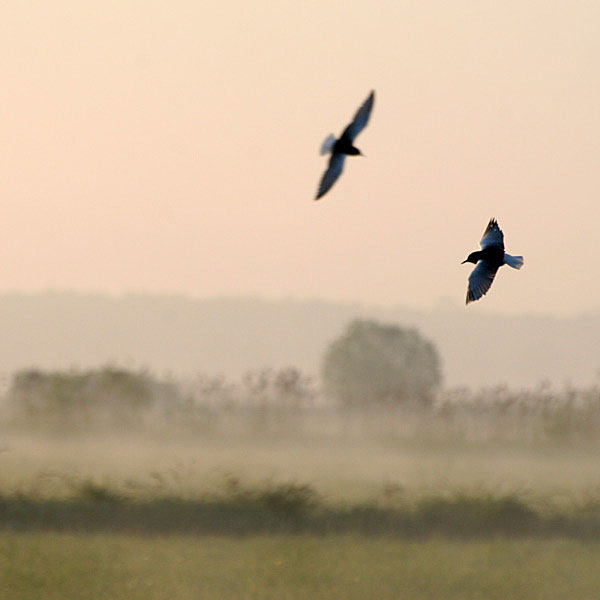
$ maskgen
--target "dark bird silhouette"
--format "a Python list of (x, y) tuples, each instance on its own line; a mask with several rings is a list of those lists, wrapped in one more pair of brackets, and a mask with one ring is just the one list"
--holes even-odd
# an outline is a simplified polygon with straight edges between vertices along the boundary
[(466, 304), (479, 299), (487, 293), (491, 286), (497, 271), (502, 265), (507, 264), (513, 268), (520, 269), (524, 263), (523, 256), (512, 256), (504, 251), (504, 236), (496, 220), (491, 218), (480, 242), (481, 250), (472, 252), (462, 264), (469, 262), (477, 265), (469, 276)]
[(352, 121), (345, 129), (339, 139), (336, 140), (335, 136), (331, 134), (326, 138), (321, 147), (320, 154), (325, 155), (331, 152), (328, 167), (322, 177), (315, 200), (320, 199), (333, 185), (341, 174), (344, 166), (345, 159), (347, 155), (362, 155), (361, 151), (353, 145), (355, 139), (368, 123), (374, 102), (374, 91), (371, 91), (369, 96), (357, 111)]

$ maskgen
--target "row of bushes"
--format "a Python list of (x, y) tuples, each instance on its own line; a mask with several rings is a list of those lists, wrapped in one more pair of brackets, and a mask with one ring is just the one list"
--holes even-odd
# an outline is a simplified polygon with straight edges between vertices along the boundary
[(100, 370), (60, 372), (23, 371), (14, 376), (0, 412), (0, 421), (13, 427), (63, 431), (72, 429), (158, 427), (189, 431), (194, 434), (267, 434), (329, 436), (370, 436), (393, 440), (409, 439), (432, 440), (521, 442), (600, 440), (600, 388), (553, 390), (547, 386), (518, 391), (505, 387), (474, 391), (463, 389), (441, 391), (433, 404), (408, 403), (396, 405), (378, 404), (363, 406), (355, 404), (325, 403), (320, 399), (313, 381), (294, 368), (249, 372), (237, 382), (220, 377), (200, 376), (193, 381), (180, 384), (159, 379), (145, 371), (137, 372), (108, 367)]
[(155, 421), (174, 422), (178, 420), (205, 421), (214, 413), (243, 408), (252, 411), (265, 411), (269, 409), (302, 409), (312, 404), (316, 395), (312, 381), (293, 368), (276, 370), (266, 369), (246, 373), (239, 382), (231, 382), (222, 377), (199, 376), (194, 380), (183, 384), (157, 378), (147, 371), (137, 372), (111, 367), (101, 369), (47, 372), (32, 370), (19, 372), (13, 377), (2, 406), (5, 420), (20, 424), (64, 427), (125, 426), (149, 424)]
[(84, 481), (72, 498), (53, 499), (21, 496), (0, 496), (0, 529), (74, 531), (115, 531), (142, 534), (196, 534), (229, 535), (288, 533), (328, 534), (335, 533), (413, 537), (440, 535), (467, 538), (503, 535), (554, 536), (596, 539), (600, 536), (600, 509), (597, 505), (578, 508), (542, 511), (515, 495), (457, 494), (450, 496), (432, 496), (409, 502), (392, 503), (377, 501), (335, 506), (324, 503), (311, 486), (294, 483), (268, 484), (257, 488), (247, 488), (234, 481), (223, 493), (192, 499), (173, 497), (156, 497), (142, 500), (130, 498), (92, 482)]

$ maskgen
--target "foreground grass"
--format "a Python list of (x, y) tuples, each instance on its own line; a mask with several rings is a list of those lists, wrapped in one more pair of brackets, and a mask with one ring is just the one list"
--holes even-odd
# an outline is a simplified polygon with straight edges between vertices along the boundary
[(600, 545), (566, 540), (539, 541), (531, 540), (456, 541), (436, 539), (419, 542), (355, 536), (280, 536), (236, 538), (232, 537), (136, 537), (117, 534), (81, 535), (46, 533), (1, 533), (0, 538), (0, 586), (3, 598), (14, 600), (87, 600), (237, 599), (365, 599), (508, 599), (596, 599), (600, 585)]

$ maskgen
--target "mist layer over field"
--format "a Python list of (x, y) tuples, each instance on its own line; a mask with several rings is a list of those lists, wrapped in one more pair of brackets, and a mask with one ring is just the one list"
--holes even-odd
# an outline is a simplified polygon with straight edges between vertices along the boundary
[(371, 506), (393, 508), (413, 506), (424, 499), (465, 497), (513, 498), (542, 513), (571, 512), (585, 507), (588, 512), (600, 505), (600, 465), (597, 460), (599, 419), (597, 391), (590, 390), (578, 396), (580, 405), (560, 403), (562, 396), (538, 393), (539, 406), (526, 412), (523, 404), (505, 390), (480, 397), (462, 403), (454, 396), (428, 410), (377, 409), (367, 410), (341, 410), (329, 406), (291, 407), (255, 406), (182, 408), (165, 413), (155, 409), (133, 425), (129, 414), (122, 424), (90, 423), (90, 413), (84, 422), (35, 421), (28, 424), (15, 418), (2, 432), (0, 495), (33, 500), (110, 500), (132, 502), (166, 499), (199, 502), (258, 497), (291, 486), (291, 494), (307, 490), (306, 507)]
[[(527, 498), (550, 498), (558, 501), (600, 498), (600, 468), (595, 447), (564, 445), (553, 447), (511, 446), (494, 443), (478, 444), (413, 439), (408, 442), (390, 436), (380, 439), (350, 435), (330, 437), (305, 435), (267, 437), (263, 435), (236, 437), (190, 435), (186, 430), (169, 436), (164, 433), (98, 434), (90, 436), (34, 436), (4, 434), (0, 463), (2, 467), (1, 494), (17, 493), (47, 497), (66, 497), (75, 492), (82, 481), (90, 480), (128, 496), (174, 495), (188, 498), (219, 490), (232, 477), (251, 487), (268, 481), (308, 483), (329, 502), (369, 500), (391, 493), (412, 498), (426, 494), (465, 491), (488, 491), (494, 493), (516, 493)], [(336, 423), (341, 429), (348, 424)]]

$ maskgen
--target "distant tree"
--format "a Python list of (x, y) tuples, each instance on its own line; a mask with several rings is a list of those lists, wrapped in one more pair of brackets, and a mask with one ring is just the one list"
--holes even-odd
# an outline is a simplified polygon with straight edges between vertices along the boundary
[(324, 392), (326, 396), (347, 406), (362, 407), (377, 405), (409, 405), (430, 406), (433, 400), (441, 381), (441, 370), (438, 352), (432, 343), (422, 337), (416, 329), (408, 329), (366, 320), (352, 321), (341, 337), (333, 341), (327, 350), (323, 360), (321, 374)]

